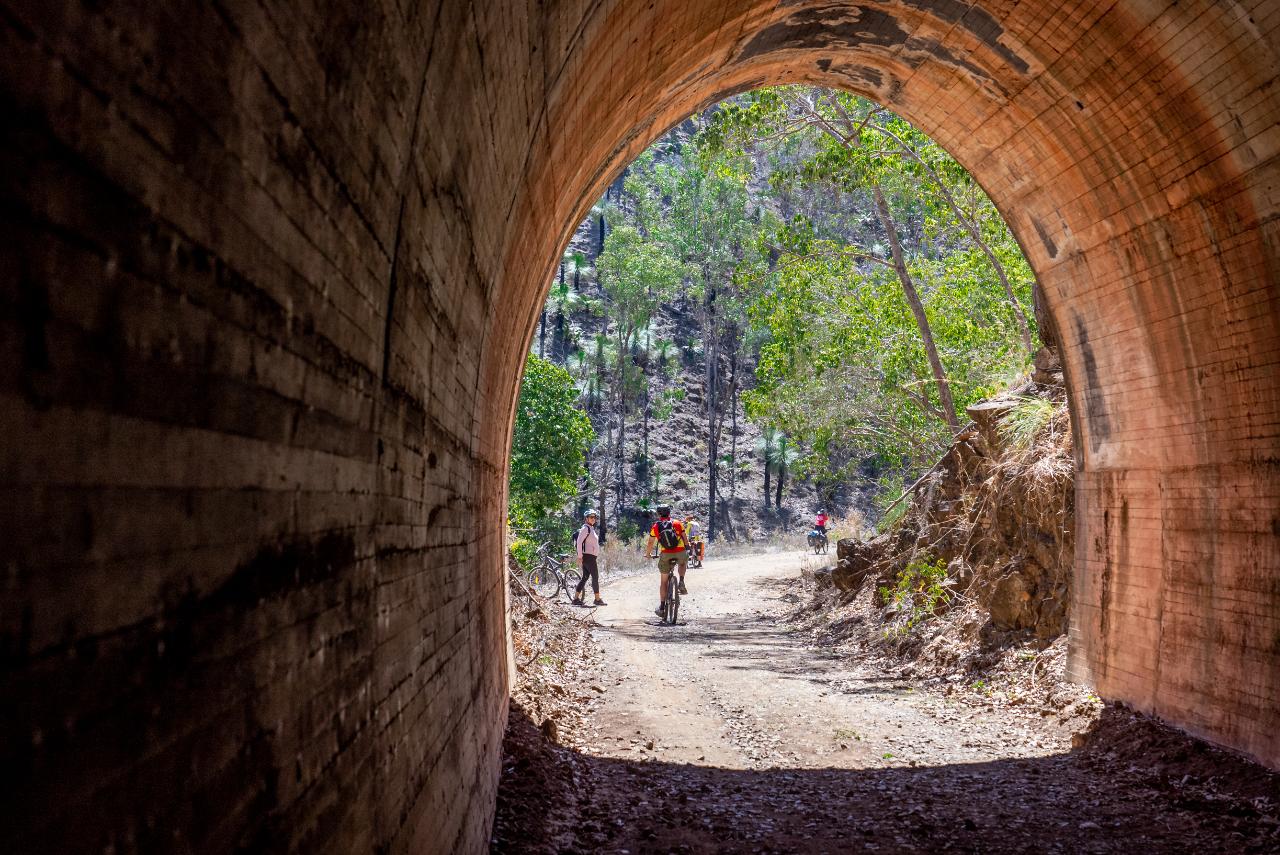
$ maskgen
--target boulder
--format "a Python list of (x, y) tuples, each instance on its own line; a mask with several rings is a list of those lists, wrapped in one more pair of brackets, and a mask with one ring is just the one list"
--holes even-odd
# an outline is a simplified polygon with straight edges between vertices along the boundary
[(974, 569), (961, 557), (956, 557), (949, 562), (947, 568), (947, 577), (955, 581), (955, 590), (964, 593), (973, 582), (975, 577)]
[(1016, 406), (1017, 401), (1006, 399), (995, 399), (986, 401), (967, 407), (966, 412), (976, 426), (986, 449), (999, 449), (1003, 445), (998, 433), (997, 426), (1004, 415)]
[(830, 566), (824, 566), (810, 571), (804, 571), (803, 575), (808, 576), (812, 581), (818, 590), (826, 590), (834, 586), (833, 575), (833, 568)]
[(1047, 347), (1039, 349), (1034, 358), (1034, 369), (1031, 380), (1038, 384), (1048, 386), (1061, 386), (1063, 382), (1062, 365), (1057, 352)]
[(872, 543), (865, 543), (849, 537), (837, 542), (837, 552), (838, 562), (831, 574), (833, 585), (841, 591), (855, 592), (861, 588), (870, 572), (878, 552)]
[(990, 614), (993, 622), (998, 628), (1012, 630), (1021, 629), (1034, 625), (1036, 617), (1031, 607), (1031, 593), (1027, 578), (1020, 572), (1014, 569), (995, 580), (986, 590), (982, 599)]

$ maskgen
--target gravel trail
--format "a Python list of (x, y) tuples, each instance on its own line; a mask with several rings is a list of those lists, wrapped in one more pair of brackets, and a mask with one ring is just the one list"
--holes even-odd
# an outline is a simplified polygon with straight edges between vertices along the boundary
[(596, 653), (564, 673), (582, 674), (561, 690), (566, 700), (553, 739), (515, 703), (507, 736), (493, 852), (685, 853), (969, 852), (993, 853), (1280, 852), (1280, 778), (1263, 769), (1122, 709), (1107, 708), (1084, 747), (1072, 748), (1072, 732), (1041, 710), (990, 703), (879, 673), (852, 657), (808, 646), (783, 620), (799, 597), (800, 554), (772, 554), (717, 560), (690, 571), (679, 626), (663, 626), (656, 616), (657, 572), (610, 581), (603, 591), (607, 607), (569, 612), (590, 623)]

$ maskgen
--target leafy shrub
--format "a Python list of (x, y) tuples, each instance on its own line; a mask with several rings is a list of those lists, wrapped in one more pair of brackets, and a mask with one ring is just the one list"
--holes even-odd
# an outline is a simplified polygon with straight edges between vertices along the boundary
[(930, 561), (922, 558), (911, 562), (899, 575), (895, 587), (881, 586), (878, 590), (881, 600), (890, 604), (900, 615), (895, 627), (899, 633), (909, 632), (921, 622), (933, 616), (939, 608), (949, 603), (953, 596), (946, 572), (946, 565), (940, 558)]
[(634, 520), (624, 516), (619, 522), (614, 533), (617, 538), (624, 543), (630, 544), (639, 539), (644, 530), (642, 526)]

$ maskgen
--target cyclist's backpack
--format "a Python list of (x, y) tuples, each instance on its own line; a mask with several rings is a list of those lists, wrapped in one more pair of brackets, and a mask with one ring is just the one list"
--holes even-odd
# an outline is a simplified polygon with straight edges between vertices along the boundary
[(679, 536), (675, 530), (671, 520), (667, 519), (661, 519), (657, 522), (658, 530), (658, 535), (657, 540), (662, 548), (668, 550), (680, 549), (681, 543)]

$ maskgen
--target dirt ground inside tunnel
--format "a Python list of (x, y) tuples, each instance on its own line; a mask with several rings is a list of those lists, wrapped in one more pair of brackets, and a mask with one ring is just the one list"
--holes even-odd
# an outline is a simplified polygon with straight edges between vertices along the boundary
[(883, 671), (873, 662), (811, 645), (787, 620), (798, 582), (800, 556), (771, 555), (714, 561), (690, 573), (679, 626), (662, 626), (655, 616), (657, 574), (617, 580), (604, 588), (609, 606), (592, 611), (559, 606), (543, 613), (534, 643), (516, 653), (523, 675), (513, 697), (492, 846), (494, 852), (726, 853), (733, 852), (1124, 852), (1280, 852), (1280, 777), (1121, 708), (1101, 708), (1089, 720), (948, 690)]

